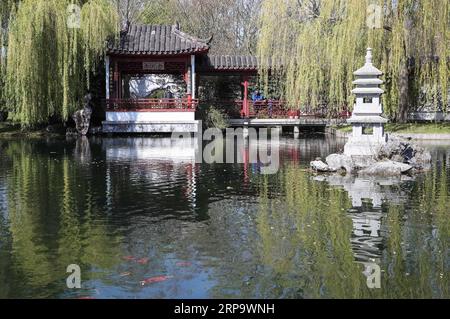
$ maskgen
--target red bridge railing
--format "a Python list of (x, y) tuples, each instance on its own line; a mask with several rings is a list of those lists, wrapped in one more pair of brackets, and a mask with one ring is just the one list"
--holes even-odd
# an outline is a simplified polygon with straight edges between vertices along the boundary
[(195, 111), (197, 108), (199, 103), (198, 99), (186, 98), (164, 98), (160, 99), (105, 99), (105, 107), (108, 112), (138, 111), (144, 112), (159, 111)]
[[(318, 118), (325, 118), (346, 119), (352, 115), (349, 111), (335, 112), (331, 114), (325, 108), (313, 111), (302, 111), (293, 109), (288, 105), (286, 101), (280, 100), (247, 101), (248, 105), (248, 115), (245, 113), (244, 100), (213, 100), (211, 101), (201, 101), (201, 104), (218, 106), (227, 113), (231, 118), (242, 117), (265, 119), (293, 119), (309, 117)], [(104, 100), (106, 112), (125, 112), (129, 111), (142, 112), (151, 112), (196, 111), (199, 105), (199, 99), (186, 98), (158, 99), (110, 99)]]
[(303, 117), (325, 118), (327, 114), (317, 111), (312, 111), (306, 112), (295, 109), (288, 105), (287, 101), (279, 100), (247, 101), (248, 105), (248, 116), (246, 113), (243, 100), (214, 100), (210, 101), (201, 101), (201, 104), (213, 105), (225, 111), (231, 118), (235, 118), (239, 117), (243, 118), (247, 117), (251, 118), (268, 119), (295, 119)]

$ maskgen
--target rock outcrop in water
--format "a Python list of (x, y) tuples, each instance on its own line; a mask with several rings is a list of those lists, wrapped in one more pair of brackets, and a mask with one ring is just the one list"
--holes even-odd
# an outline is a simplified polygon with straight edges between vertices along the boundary
[(93, 110), (92, 105), (92, 94), (87, 94), (84, 99), (84, 108), (74, 113), (72, 117), (76, 125), (76, 129), (79, 135), (86, 136), (89, 130), (91, 118)]
[(325, 162), (320, 159), (311, 162), (311, 167), (314, 171), (322, 173), (331, 173), (338, 172), (350, 174), (354, 173), (365, 176), (398, 176), (404, 174), (409, 174), (430, 169), (431, 165), (431, 154), (423, 148), (417, 146), (407, 140), (396, 138), (391, 138), (378, 152), (376, 156), (347, 156), (343, 154), (332, 154), (327, 157)]

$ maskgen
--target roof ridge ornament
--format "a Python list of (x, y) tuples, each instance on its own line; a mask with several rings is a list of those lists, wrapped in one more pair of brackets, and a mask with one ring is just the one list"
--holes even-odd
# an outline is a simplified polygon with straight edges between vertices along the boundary
[(214, 38), (214, 35), (212, 35), (208, 38), (202, 39), (198, 39), (201, 41), (199, 42), (203, 42), (206, 43), (208, 45), (210, 45)]

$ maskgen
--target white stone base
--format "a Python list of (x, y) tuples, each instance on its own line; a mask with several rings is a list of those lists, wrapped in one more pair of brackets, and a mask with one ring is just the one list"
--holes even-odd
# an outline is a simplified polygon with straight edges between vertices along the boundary
[(376, 139), (372, 136), (362, 136), (355, 138), (356, 137), (351, 137), (344, 147), (344, 155), (352, 157), (355, 156), (376, 156), (379, 152), (382, 146), (386, 145), (386, 139)]
[(155, 110), (138, 112), (134, 111), (120, 112), (106, 112), (106, 120), (103, 124), (103, 132), (106, 133), (196, 133), (200, 131), (199, 122), (195, 120), (195, 112), (190, 110), (186, 111), (170, 110), (166, 110), (156, 111)]
[(195, 121), (195, 111), (149, 111), (135, 112), (131, 111), (129, 112), (106, 112), (106, 121), (109, 122), (150, 122), (167, 121), (171, 122), (190, 121)]
[(201, 131), (200, 122), (198, 121), (170, 122), (166, 121), (154, 122), (111, 122), (107, 121), (103, 123), (103, 132), (106, 133), (196, 133)]

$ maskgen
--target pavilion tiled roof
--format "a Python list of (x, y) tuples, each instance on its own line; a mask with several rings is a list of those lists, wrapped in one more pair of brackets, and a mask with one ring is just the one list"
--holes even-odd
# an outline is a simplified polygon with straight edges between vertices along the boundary
[(108, 54), (145, 55), (164, 55), (193, 54), (199, 52), (208, 52), (212, 38), (206, 40), (197, 38), (181, 31), (178, 25), (140, 25), (134, 24), (129, 26), (128, 30), (122, 32), (119, 40), (115, 43), (111, 43), (108, 48)]
[(237, 55), (208, 55), (201, 58), (199, 68), (203, 70), (210, 70), (221, 71), (219, 70), (228, 71), (232, 71), (234, 70), (239, 71), (243, 70), (254, 71), (258, 70), (259, 63), (257, 57), (253, 56)]

